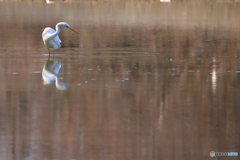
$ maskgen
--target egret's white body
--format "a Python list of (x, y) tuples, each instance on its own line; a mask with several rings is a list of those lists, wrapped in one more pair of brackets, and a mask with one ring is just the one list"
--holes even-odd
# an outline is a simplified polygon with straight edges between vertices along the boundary
[(53, 50), (57, 49), (61, 47), (61, 41), (58, 35), (60, 32), (60, 28), (61, 26), (64, 27), (68, 28), (74, 32), (78, 34), (78, 32), (77, 32), (70, 27), (66, 22), (60, 22), (56, 24), (56, 30), (53, 29), (49, 27), (45, 28), (42, 34), (42, 38), (44, 43), (47, 48), (48, 48), (49, 54), (50, 56), (50, 52), (49, 49), (53, 49)]
[[(61, 46), (61, 41), (58, 35), (59, 33), (58, 34), (54, 33), (57, 32), (53, 29), (49, 27), (45, 28), (42, 34), (43, 40), (46, 47), (48, 48), (55, 49), (53, 50), (60, 48)], [(60, 32), (60, 30), (58, 31)], [(54, 35), (56, 34), (56, 36)], [(53, 35), (55, 36), (52, 36)]]

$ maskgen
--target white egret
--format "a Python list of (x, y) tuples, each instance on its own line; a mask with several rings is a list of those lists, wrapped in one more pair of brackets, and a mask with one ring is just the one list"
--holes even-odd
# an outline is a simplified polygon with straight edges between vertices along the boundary
[(61, 47), (61, 40), (60, 40), (58, 35), (60, 32), (60, 27), (65, 27), (78, 34), (78, 32), (71, 28), (70, 25), (65, 22), (61, 22), (57, 23), (55, 28), (57, 29), (55, 30), (49, 27), (45, 28), (42, 34), (42, 38), (45, 45), (48, 49), (49, 54), (50, 57), (50, 51), (49, 49), (53, 49), (53, 50), (57, 49)]

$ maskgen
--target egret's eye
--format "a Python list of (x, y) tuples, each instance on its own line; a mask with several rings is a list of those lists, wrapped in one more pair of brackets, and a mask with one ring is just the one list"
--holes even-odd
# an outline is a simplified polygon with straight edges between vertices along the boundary
[(65, 26), (68, 28), (70, 26)]

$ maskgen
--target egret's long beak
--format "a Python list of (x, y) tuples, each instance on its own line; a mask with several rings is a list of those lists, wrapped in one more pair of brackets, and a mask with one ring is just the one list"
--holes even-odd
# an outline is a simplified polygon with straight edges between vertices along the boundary
[(78, 32), (73, 29), (69, 27), (68, 26), (69, 29), (77, 34), (80, 34)]

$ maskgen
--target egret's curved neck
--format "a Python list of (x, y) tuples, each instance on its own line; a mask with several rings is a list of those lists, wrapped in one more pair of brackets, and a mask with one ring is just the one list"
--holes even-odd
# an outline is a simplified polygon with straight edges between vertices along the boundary
[(60, 32), (60, 24), (58, 23), (55, 28), (56, 28), (56, 32), (54, 34), (58, 35)]
[(56, 33), (55, 31), (52, 35), (51, 33), (51, 37), (50, 35), (48, 39), (52, 39), (56, 37), (56, 35), (57, 37), (60, 32), (60, 24), (58, 23), (55, 28), (56, 28)]

